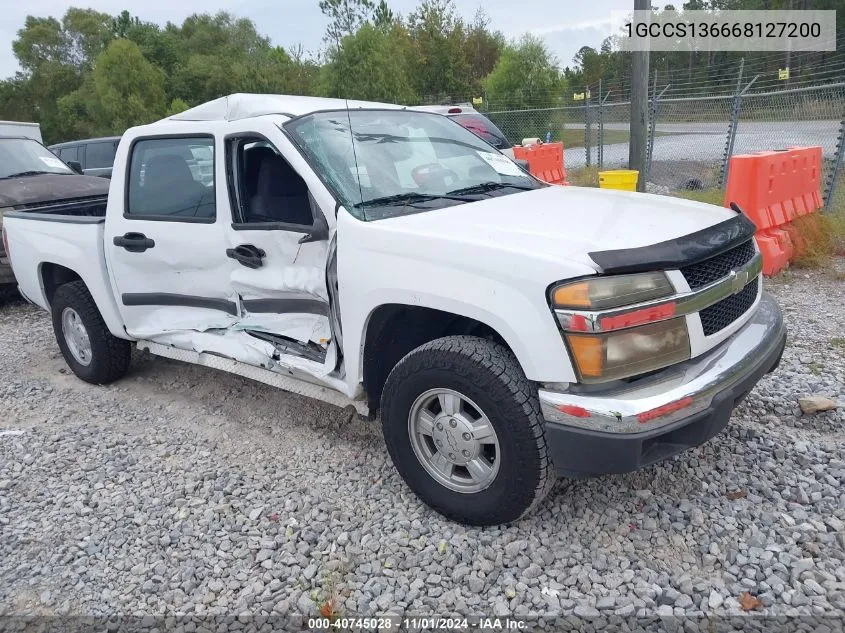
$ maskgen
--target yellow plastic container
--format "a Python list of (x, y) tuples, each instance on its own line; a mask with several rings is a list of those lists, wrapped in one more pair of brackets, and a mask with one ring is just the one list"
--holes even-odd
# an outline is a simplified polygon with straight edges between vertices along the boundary
[(600, 188), (624, 190), (627, 191), (636, 191), (638, 179), (638, 170), (611, 170), (599, 172), (599, 184)]

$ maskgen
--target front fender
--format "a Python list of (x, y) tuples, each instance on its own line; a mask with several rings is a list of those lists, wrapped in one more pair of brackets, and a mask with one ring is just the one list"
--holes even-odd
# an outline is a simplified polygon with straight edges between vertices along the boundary
[(575, 382), (576, 376), (557, 324), (546, 298), (547, 286), (554, 281), (587, 273), (575, 266), (528, 257), (519, 260), (518, 267), (508, 262), (510, 252), (480, 253), (468, 249), (465, 262), (441, 249), (437, 258), (437, 247), (404, 234), (401, 241), (378, 235), (384, 231), (374, 226), (381, 222), (364, 223), (343, 214), (339, 217), (338, 268), (341, 312), (344, 336), (343, 346), (348, 384), (352, 389), (362, 381), (364, 347), (369, 320), (376, 309), (385, 304), (397, 304), (434, 309), (479, 321), (496, 331), (512, 350), (528, 378), (540, 382)]

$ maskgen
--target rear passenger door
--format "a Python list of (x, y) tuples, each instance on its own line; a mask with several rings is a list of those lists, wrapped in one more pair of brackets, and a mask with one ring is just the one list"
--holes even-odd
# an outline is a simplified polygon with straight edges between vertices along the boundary
[[(168, 136), (138, 137), (131, 140), (127, 157), (121, 156), (115, 166), (111, 191), (124, 193), (109, 196), (104, 245), (114, 292), (128, 334), (136, 338), (172, 342), (176, 333), (187, 330), (198, 331), (228, 327), (237, 322), (238, 307), (237, 298), (228, 281), (231, 260), (227, 257), (224, 228), (229, 222), (228, 204), (225, 184), (225, 171), (213, 136), (175, 133)], [(194, 148), (199, 148), (212, 158), (212, 171), (207, 176), (192, 163)]]
[(274, 344), (283, 354), (325, 365), (326, 372), (333, 368), (334, 358), (331, 347), (330, 304), (326, 281), (326, 267), (330, 242), (330, 223), (334, 225), (334, 217), (317, 202), (325, 191), (299, 154), (276, 126), (251, 121), (247, 127), (226, 137), (226, 159), (229, 176), (229, 192), (233, 221), (225, 230), (228, 248), (231, 286), (240, 300), (241, 318), (237, 327)]

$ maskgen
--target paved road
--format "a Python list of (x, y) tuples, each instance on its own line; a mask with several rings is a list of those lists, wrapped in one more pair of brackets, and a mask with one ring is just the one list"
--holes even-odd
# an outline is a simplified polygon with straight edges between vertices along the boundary
[[(821, 145), (824, 156), (830, 158), (834, 157), (839, 121), (790, 121), (786, 122), (741, 122), (735, 139), (734, 154), (804, 145)], [(728, 127), (728, 122), (699, 122), (695, 123), (660, 123), (656, 129), (669, 135), (655, 137), (653, 161), (698, 161), (719, 164), (724, 151)], [(617, 143), (604, 146), (604, 166), (615, 167), (628, 163), (628, 143)], [(566, 168), (576, 168), (585, 166), (585, 148), (573, 148), (565, 151)], [(629, 129), (626, 123), (607, 123), (604, 128), (614, 130)], [(594, 165), (598, 155), (593, 146), (591, 159)]]

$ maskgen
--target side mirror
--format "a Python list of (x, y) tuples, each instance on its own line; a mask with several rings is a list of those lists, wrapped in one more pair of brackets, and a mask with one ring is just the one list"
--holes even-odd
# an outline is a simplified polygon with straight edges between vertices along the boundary
[(315, 223), (310, 232), (305, 234), (297, 243), (301, 244), (313, 242), (325, 241), (329, 239), (329, 227), (321, 212), (315, 216)]
[(308, 196), (314, 222), (313, 226), (309, 232), (305, 234), (299, 239), (298, 243), (301, 244), (313, 242), (325, 241), (329, 239), (329, 228), (326, 220), (321, 210), (310, 192), (309, 191)]
[(76, 161), (66, 161), (67, 166), (72, 170), (78, 174), (83, 174), (83, 170), (80, 162)]

